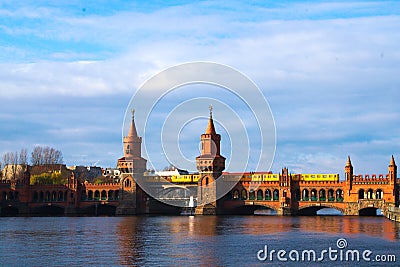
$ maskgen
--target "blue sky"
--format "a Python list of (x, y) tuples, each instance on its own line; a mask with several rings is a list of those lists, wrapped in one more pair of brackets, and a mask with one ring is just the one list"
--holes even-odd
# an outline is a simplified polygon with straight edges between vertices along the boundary
[[(295, 172), (333, 172), (342, 174), (347, 155), (352, 157), (356, 173), (386, 173), (391, 154), (400, 159), (400, 109), (398, 100), (400, 95), (400, 30), (400, 3), (396, 1), (231, 1), (170, 2), (167, 6), (163, 1), (56, 1), (1, 1), (0, 6), (0, 140), (0, 154), (25, 147), (31, 150), (36, 145), (50, 145), (62, 150), (66, 164), (114, 166), (118, 157), (122, 155), (121, 130), (126, 108), (134, 92), (147, 79), (166, 68), (179, 63), (193, 61), (213, 61), (229, 65), (246, 74), (259, 86), (269, 103), (275, 119), (277, 142), (275, 160), (271, 170), (277, 172), (285, 165)], [(189, 150), (186, 155), (196, 155), (198, 148), (197, 138), (205, 129), (197, 129), (201, 126), (185, 129), (184, 135), (195, 137), (183, 140), (182, 147)], [(166, 164), (161, 158), (155, 160), (161, 169)], [(214, 115), (222, 122), (230, 118), (219, 117), (217, 110)], [(224, 155), (231, 153), (223, 148)], [(205, 107), (205, 117), (209, 110)]]

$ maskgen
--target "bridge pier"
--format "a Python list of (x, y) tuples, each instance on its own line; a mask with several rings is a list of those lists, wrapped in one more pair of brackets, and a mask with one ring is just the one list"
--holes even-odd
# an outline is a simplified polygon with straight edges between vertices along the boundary
[(217, 208), (214, 206), (210, 204), (206, 204), (206, 205), (197, 206), (195, 209), (195, 215), (218, 215)]
[(286, 216), (288, 216), (295, 215), (290, 208), (286, 207), (281, 207), (277, 209), (277, 215)]

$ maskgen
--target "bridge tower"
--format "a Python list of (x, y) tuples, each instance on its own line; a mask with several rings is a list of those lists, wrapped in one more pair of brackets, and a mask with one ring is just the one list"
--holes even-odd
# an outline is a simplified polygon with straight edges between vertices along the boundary
[(135, 111), (132, 109), (132, 118), (128, 135), (123, 137), (124, 157), (120, 158), (117, 165), (121, 173), (120, 179), (121, 189), (120, 204), (117, 208), (116, 213), (118, 215), (122, 215), (137, 214), (137, 204), (142, 200), (144, 193), (137, 185), (135, 179), (140, 179), (143, 175), (146, 169), (147, 160), (141, 157), (141, 150), (142, 138), (138, 136), (135, 123), (134, 116)]
[(346, 186), (348, 190), (348, 195), (350, 195), (351, 189), (352, 191), (353, 175), (353, 168), (350, 157), (349, 155), (348, 157), (345, 168), (345, 176)]
[(389, 173), (390, 184), (394, 184), (396, 183), (397, 175), (397, 167), (395, 163), (394, 156), (392, 155), (390, 163), (388, 167), (388, 175)]
[(210, 215), (217, 214), (218, 210), (217, 201), (217, 185), (216, 181), (222, 174), (222, 172), (225, 168), (225, 158), (220, 153), (220, 144), (221, 136), (217, 134), (214, 125), (212, 115), (212, 107), (210, 104), (210, 113), (207, 127), (205, 133), (201, 135), (201, 154), (196, 159), (196, 165), (199, 172), (198, 188), (197, 205), (195, 212), (197, 214)]

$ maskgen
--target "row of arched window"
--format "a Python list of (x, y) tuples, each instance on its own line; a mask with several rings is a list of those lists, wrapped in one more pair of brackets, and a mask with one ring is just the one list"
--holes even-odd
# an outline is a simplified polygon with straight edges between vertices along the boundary
[(377, 189), (375, 192), (371, 189), (369, 189), (366, 191), (365, 191), (362, 189), (361, 188), (358, 192), (358, 198), (361, 199), (382, 199), (383, 197), (383, 191), (381, 189)]
[(3, 191), (1, 195), (1, 200), (4, 201), (18, 200), (19, 198), (19, 192), (17, 191), (7, 191), (9, 192)]
[(104, 190), (100, 191), (98, 190), (92, 191), (94, 190), (89, 190), (86, 192), (87, 191), (82, 191), (81, 199), (85, 201), (90, 201), (109, 200), (118, 200), (119, 198), (119, 190), (107, 190), (109, 191)]
[(68, 192), (66, 191), (51, 191), (53, 192), (48, 191), (42, 192), (44, 191), (37, 192), (39, 191), (34, 191), (32, 197), (32, 201), (35, 202), (50, 202), (50, 201), (54, 202), (59, 201), (65, 201), (67, 200)]
[(327, 191), (324, 189), (320, 189), (319, 191), (315, 189), (307, 190), (309, 189), (304, 189), (302, 190), (301, 199), (303, 201), (336, 201), (340, 202), (344, 200), (343, 191), (344, 190), (338, 189), (336, 191), (333, 189), (328, 189)]
[[(330, 189), (327, 192), (325, 189), (321, 189), (318, 191), (315, 189), (307, 190), (309, 189), (303, 189), (300, 197), (300, 189), (292, 193), (292, 197), (297, 200), (304, 201), (343, 201), (343, 190), (339, 189), (336, 190)], [(274, 188), (273, 190), (267, 189), (266, 190), (258, 189), (257, 191), (253, 190), (249, 190), (243, 189), (240, 191), (237, 189), (232, 192), (232, 199), (249, 200), (267, 200), (278, 201), (280, 196), (279, 190)], [(283, 197), (286, 197), (286, 193), (285, 191)]]
[(280, 190), (276, 189), (272, 191), (268, 189), (264, 191), (260, 189), (256, 191), (252, 190), (249, 191), (249, 193), (246, 189), (242, 189), (240, 192), (237, 189), (233, 191), (232, 196), (233, 199), (250, 200), (269, 200), (278, 201), (279, 199), (279, 191)]

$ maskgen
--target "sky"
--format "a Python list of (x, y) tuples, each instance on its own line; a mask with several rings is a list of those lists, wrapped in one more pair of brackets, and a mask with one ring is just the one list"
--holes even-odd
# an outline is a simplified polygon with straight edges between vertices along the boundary
[[(342, 177), (347, 155), (351, 157), (356, 174), (386, 173), (392, 153), (400, 163), (400, 48), (400, 3), (396, 1), (197, 1), (119, 1), (0, 1), (0, 154), (25, 148), (32, 152), (34, 145), (48, 145), (62, 150), (66, 165), (95, 165), (115, 168), (117, 159), (122, 156), (122, 128), (129, 103), (136, 92), (148, 79), (167, 68), (185, 62), (200, 61), (215, 62), (232, 67), (249, 77), (259, 88), (268, 102), (276, 126), (276, 148), (271, 170), (278, 173), (284, 165), (293, 173), (339, 173)], [(198, 155), (198, 141), (206, 126), (209, 106), (204, 104), (204, 118), (183, 128), (179, 143), (185, 157), (191, 158)], [(171, 111), (178, 101), (197, 96), (198, 88), (190, 85), (186, 90), (174, 92), (182, 98), (165, 97), (157, 107), (153, 124), (162, 125), (166, 118), (162, 115)], [(213, 117), (220, 122), (216, 126), (223, 139), (221, 151), (230, 161), (232, 146), (228, 140), (235, 135), (235, 123), (230, 123), (231, 118), (215, 108)], [(240, 114), (240, 101), (232, 100), (221, 89), (209, 89), (212, 96)], [(168, 164), (161, 152), (155, 152), (151, 160), (159, 170)], [(246, 133), (257, 146), (260, 133), (249, 126)], [(262, 162), (257, 168), (253, 158), (248, 169), (269, 170), (270, 164)], [(144, 132), (139, 128), (139, 134), (152, 137), (152, 131)], [(234, 164), (230, 164), (227, 171), (236, 171)], [(136, 116), (136, 121), (146, 120)], [(159, 94), (154, 90), (147, 94)], [(233, 132), (227, 132), (227, 124)]]

